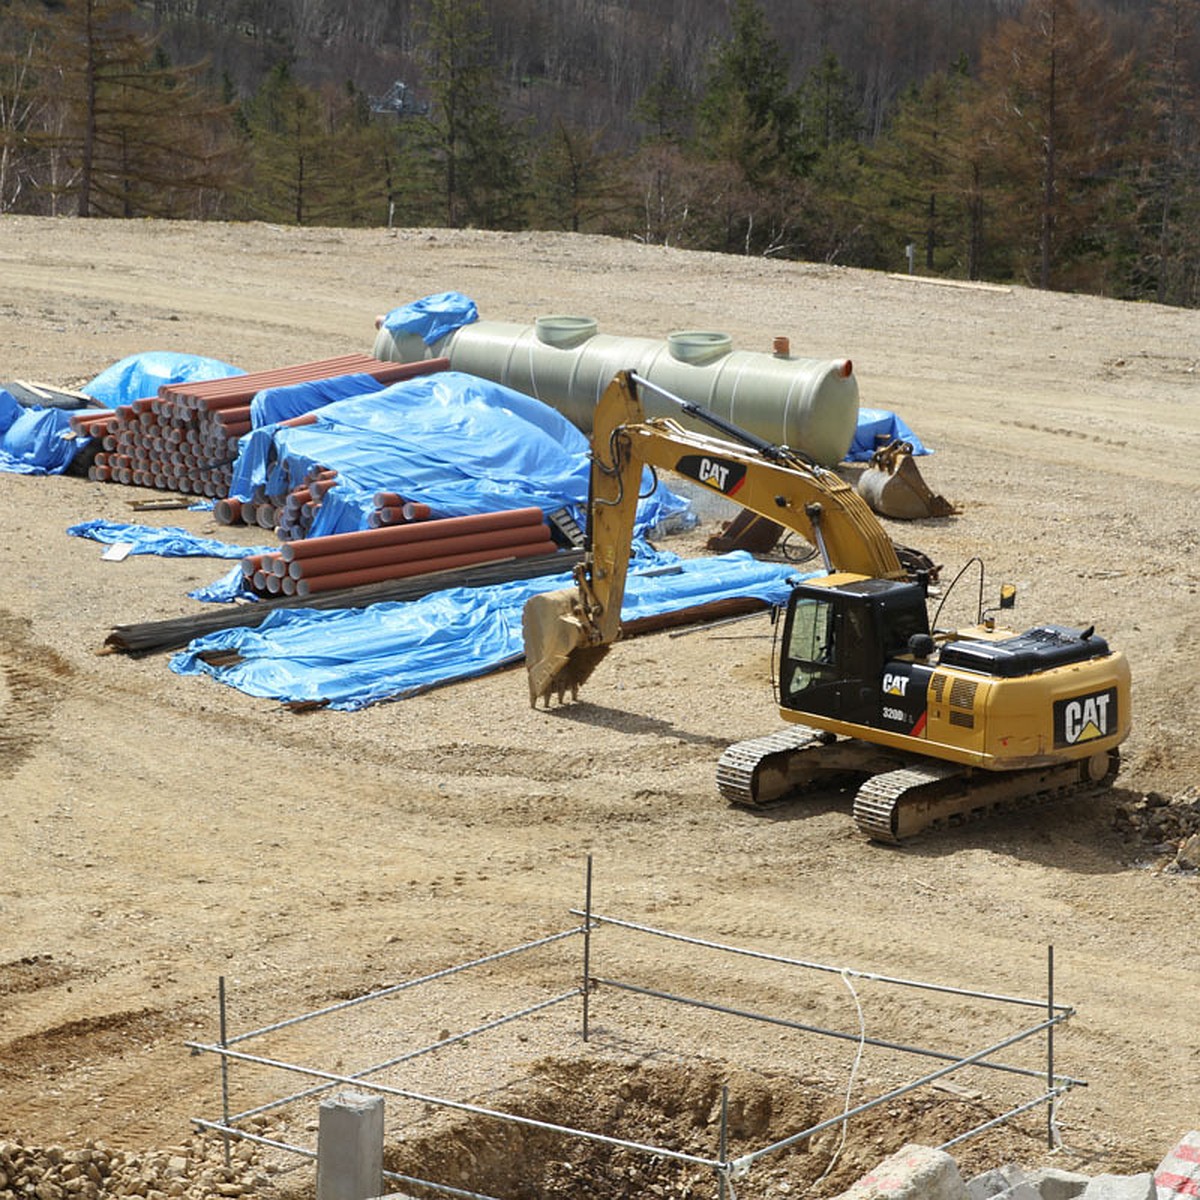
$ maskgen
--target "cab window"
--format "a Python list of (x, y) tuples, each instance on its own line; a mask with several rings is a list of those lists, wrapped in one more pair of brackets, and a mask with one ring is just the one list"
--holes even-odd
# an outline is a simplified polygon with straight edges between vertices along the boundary
[(827, 601), (810, 598), (798, 598), (793, 607), (785, 652), (785, 663), (782, 681), (786, 695), (795, 696), (814, 684), (834, 678), (836, 612), (834, 606)]

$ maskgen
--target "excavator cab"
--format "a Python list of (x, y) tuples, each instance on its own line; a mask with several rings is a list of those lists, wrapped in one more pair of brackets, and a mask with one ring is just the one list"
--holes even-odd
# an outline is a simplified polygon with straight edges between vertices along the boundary
[(784, 624), (779, 669), (779, 703), (783, 712), (830, 718), (837, 722), (910, 733), (925, 709), (924, 694), (932, 670), (921, 661), (933, 653), (924, 586), (915, 582), (833, 575), (799, 585), (792, 594)]

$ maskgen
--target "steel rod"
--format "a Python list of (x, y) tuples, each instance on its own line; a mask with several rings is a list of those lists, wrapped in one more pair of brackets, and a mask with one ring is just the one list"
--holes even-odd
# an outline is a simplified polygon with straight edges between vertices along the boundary
[(764, 1156), (785, 1149), (830, 1127), (844, 1123), (853, 1117), (882, 1105), (965, 1067), (979, 1064), (988, 1056), (1037, 1034), (1047, 1028), (1048, 1022), (1042, 1021), (971, 1055), (961, 1058), (950, 1064), (846, 1111), (839, 1116), (828, 1119), (800, 1132), (741, 1157), (735, 1165), (740, 1168), (746, 1168)]
[[(577, 1137), (594, 1142), (714, 1170), (723, 1165), (714, 1160), (661, 1147), (573, 1128), (446, 1098), (380, 1083), (373, 1082), (366, 1085), (370, 1090), (392, 1096), (545, 1131)], [(234, 1060), (323, 1079), (332, 1084), (361, 1085), (359, 1081), (350, 1076), (256, 1055), (228, 1048), (223, 1050), (197, 1043), (185, 1043), (189, 1048), (221, 1053)]]
[[(526, 1008), (500, 1017), (476, 1027), (450, 1036), (402, 1055), (361, 1069), (353, 1073), (351, 1078), (362, 1079), (379, 1072), (502, 1026), (515, 1020), (530, 1016), (577, 996), (579, 989), (573, 989)], [(321, 1084), (235, 1114), (227, 1119), (233, 1124), (278, 1108), (286, 1104), (322, 1093), (335, 1085)]]
[[(957, 1054), (919, 1047), (803, 1023), (787, 1018), (778, 1017), (666, 992), (648, 987), (605, 978), (596, 979), (597, 984), (705, 1010), (791, 1029), (910, 1054), (954, 1062), (960, 1060)], [(1029, 1077), (1041, 1078), (1043, 1073), (1039, 1068), (1024, 1068), (1009, 1064), (984, 1062), (981, 1067)], [(1066, 1016), (1055, 1016), (1056, 1023), (1066, 1020)], [(1086, 1086), (1083, 1080), (1071, 1080), (1075, 1084)]]
[[(758, 951), (693, 937), (626, 920), (592, 913), (593, 920), (695, 946), (776, 963), (877, 982), (984, 1000), (1022, 1005), (1041, 1009), (1045, 1007), (1045, 999), (1031, 999), (967, 989), (884, 975)], [(572, 910), (572, 915), (581, 916), (578, 910)]]
[(950, 1147), (988, 1130), (1034, 1108), (1040, 1104), (1048, 1102), (1052, 1103), (1059, 1096), (1067, 1093), (1070, 1089), (1069, 1084), (1051, 1089), (1040, 1096), (1025, 1102), (990, 1120), (940, 1145), (938, 1149), (945, 1150)]
[[(226, 984), (225, 976), (220, 976), (219, 981), (219, 1040), (222, 1051), (220, 1076), (221, 1080), (223, 1122), (228, 1125), (230, 1119), (228, 1061), (224, 1053), (228, 1048), (227, 1029)], [(224, 1158), (226, 1167), (231, 1167), (231, 1148), (227, 1135), (224, 1139)]]
[(586, 1043), (589, 1037), (590, 960), (592, 891), (593, 874), (592, 870), (593, 862), (590, 853), (587, 858), (585, 892), (585, 904), (583, 930), (582, 1014), (582, 1039)]
[[(1053, 944), (1047, 946), (1047, 1012), (1052, 1016), (1054, 1012), (1054, 955)], [(1054, 1029), (1052, 1025), (1047, 1031), (1047, 1050), (1046, 1085), (1048, 1090), (1052, 1090), (1055, 1084), (1054, 1073)], [(1051, 1102), (1047, 1108), (1047, 1148), (1053, 1150), (1055, 1143), (1055, 1131), (1054, 1126), (1055, 1106)]]
[(727, 1173), (723, 1165), (727, 1163), (728, 1141), (728, 1104), (729, 1090), (727, 1085), (723, 1085), (721, 1093), (721, 1105), (720, 1116), (718, 1156), (720, 1162), (723, 1166), (718, 1172), (718, 1192), (719, 1200), (726, 1200)]
[(228, 1040), (228, 1045), (233, 1045), (313, 1019), (348, 1009), (357, 1005), (387, 997), (426, 983), (457, 974), (467, 970), (490, 964), (579, 934), (583, 931), (577, 927), (537, 939), (414, 979), (369, 993), (247, 1032), (238, 1035)]

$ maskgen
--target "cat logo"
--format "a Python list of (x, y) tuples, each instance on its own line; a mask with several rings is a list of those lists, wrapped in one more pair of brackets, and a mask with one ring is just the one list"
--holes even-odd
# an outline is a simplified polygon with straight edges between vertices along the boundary
[(732, 496), (739, 490), (746, 476), (746, 468), (744, 464), (709, 455), (684, 455), (679, 461), (675, 469), (680, 473), (726, 495)]
[(1054, 737), (1056, 746), (1071, 746), (1107, 737), (1118, 730), (1118, 712), (1117, 689), (1113, 687), (1103, 691), (1056, 702), (1054, 706)]
[(887, 695), (902, 696), (906, 695), (909, 678), (906, 674), (885, 673), (883, 677), (883, 690)]

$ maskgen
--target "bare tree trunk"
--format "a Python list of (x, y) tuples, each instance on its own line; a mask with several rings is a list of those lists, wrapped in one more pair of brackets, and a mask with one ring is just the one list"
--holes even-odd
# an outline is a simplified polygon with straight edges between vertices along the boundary
[(1049, 47), (1050, 53), (1045, 144), (1044, 183), (1040, 241), (1040, 259), (1039, 286), (1043, 289), (1049, 289), (1054, 235), (1056, 196), (1057, 110), (1056, 90), (1058, 55), (1057, 32), (1057, 8), (1052, 3), (1050, 13)]
[(94, 12), (94, 0), (83, 0), (85, 15), (85, 34), (86, 38), (84, 92), (85, 98), (84, 122), (77, 215), (84, 218), (90, 215), (90, 197), (95, 151), (95, 128), (97, 116), (97, 71), (95, 31), (93, 22)]

